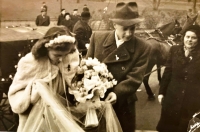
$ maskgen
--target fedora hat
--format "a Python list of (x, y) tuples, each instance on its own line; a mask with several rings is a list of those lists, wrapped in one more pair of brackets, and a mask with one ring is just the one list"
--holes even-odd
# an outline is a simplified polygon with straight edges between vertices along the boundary
[(130, 26), (138, 23), (143, 21), (145, 19), (140, 17), (139, 18), (138, 7), (136, 2), (129, 2), (127, 3), (121, 2), (117, 4), (116, 7), (114, 14), (114, 15), (110, 20), (117, 24), (124, 26)]

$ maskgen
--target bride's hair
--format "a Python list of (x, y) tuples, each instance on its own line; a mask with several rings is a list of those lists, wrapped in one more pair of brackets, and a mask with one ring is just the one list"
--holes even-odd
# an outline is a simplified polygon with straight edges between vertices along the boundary
[(49, 29), (46, 33), (43, 38), (39, 39), (32, 48), (31, 51), (35, 58), (35, 59), (39, 59), (40, 58), (48, 55), (48, 48), (55, 50), (62, 51), (66, 51), (70, 50), (70, 53), (73, 53), (76, 49), (77, 42), (75, 41), (74, 43), (66, 42), (62, 42), (58, 44), (53, 44), (53, 45), (48, 47), (44, 45), (50, 42), (50, 40), (54, 40), (56, 37), (64, 35), (74, 37), (75, 35), (68, 30), (69, 29), (63, 26), (59, 26), (57, 27), (53, 27)]

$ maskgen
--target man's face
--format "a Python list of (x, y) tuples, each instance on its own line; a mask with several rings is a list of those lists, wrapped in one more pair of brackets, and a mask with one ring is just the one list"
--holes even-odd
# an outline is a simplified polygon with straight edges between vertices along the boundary
[(73, 15), (77, 15), (78, 12), (77, 11), (73, 11)]
[(40, 13), (43, 15), (41, 16), (45, 16), (46, 14), (46, 12), (44, 11)]
[(66, 12), (64, 9), (61, 13), (64, 15)]
[(128, 26), (124, 26), (114, 23), (114, 26), (118, 39), (121, 40), (127, 41), (131, 39), (135, 31), (135, 25)]

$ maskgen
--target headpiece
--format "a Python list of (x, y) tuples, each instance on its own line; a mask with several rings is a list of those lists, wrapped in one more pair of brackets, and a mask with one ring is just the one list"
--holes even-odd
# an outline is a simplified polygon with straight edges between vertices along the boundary
[(68, 43), (75, 43), (75, 37), (64, 35), (60, 35), (62, 36), (59, 36), (55, 38), (52, 40), (51, 40), (47, 43), (45, 45), (46, 48), (51, 47), (54, 45), (56, 45), (67, 42)]

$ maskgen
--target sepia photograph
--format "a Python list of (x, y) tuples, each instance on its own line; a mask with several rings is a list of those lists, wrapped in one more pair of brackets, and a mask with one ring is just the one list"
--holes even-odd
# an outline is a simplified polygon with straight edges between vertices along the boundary
[(13, 0), (0, 0), (0, 132), (200, 132), (200, 12), (200, 0)]

